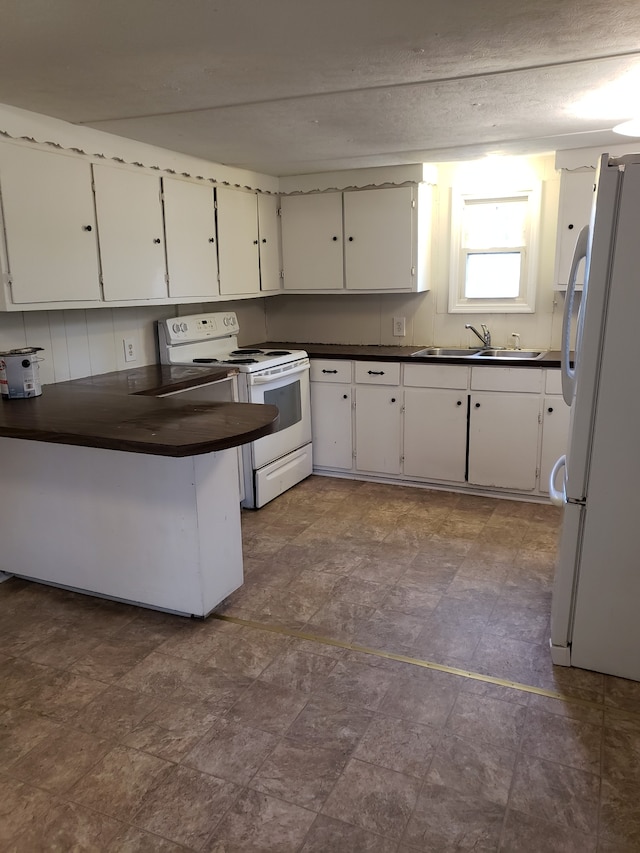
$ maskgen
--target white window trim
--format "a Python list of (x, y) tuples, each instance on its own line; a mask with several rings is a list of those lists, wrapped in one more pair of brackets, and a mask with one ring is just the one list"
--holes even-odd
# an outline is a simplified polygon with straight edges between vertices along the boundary
[[(451, 246), (448, 313), (535, 313), (537, 275), (538, 271), (541, 195), (541, 181), (535, 181), (529, 190), (521, 190), (479, 193), (467, 193), (454, 186), (451, 193)], [(462, 213), (466, 200), (513, 198), (517, 196), (526, 196), (528, 200), (528, 235), (527, 244), (524, 248), (524, 261), (519, 297), (503, 298), (471, 299), (464, 296), (464, 276), (466, 267), (463, 260), (467, 253), (462, 248)]]

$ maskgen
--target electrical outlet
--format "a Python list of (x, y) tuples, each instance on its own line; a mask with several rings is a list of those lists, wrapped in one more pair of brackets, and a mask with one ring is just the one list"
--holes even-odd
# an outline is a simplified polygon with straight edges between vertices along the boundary
[(132, 362), (136, 361), (136, 350), (134, 340), (130, 338), (124, 338), (123, 342), (125, 362)]
[(395, 336), (402, 337), (406, 335), (406, 317), (393, 317), (393, 335)]

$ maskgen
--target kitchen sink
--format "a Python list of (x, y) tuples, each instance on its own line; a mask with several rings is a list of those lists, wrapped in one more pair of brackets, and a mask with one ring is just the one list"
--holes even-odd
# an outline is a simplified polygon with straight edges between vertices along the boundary
[(543, 351), (517, 350), (485, 349), (487, 350), (476, 351), (475, 357), (480, 358), (490, 358), (526, 360), (535, 360), (543, 357), (547, 353)]
[(421, 357), (432, 356), (441, 357), (466, 357), (478, 354), (481, 350), (478, 348), (452, 348), (436, 347), (434, 346), (425, 348), (411, 354), (411, 357)]

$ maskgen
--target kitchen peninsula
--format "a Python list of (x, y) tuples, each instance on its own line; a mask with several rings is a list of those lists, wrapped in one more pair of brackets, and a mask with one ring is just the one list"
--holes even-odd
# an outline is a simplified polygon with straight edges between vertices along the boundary
[(204, 401), (160, 395), (232, 379), (233, 370), (152, 365), (45, 386), (43, 396), (0, 403), (0, 449), (3, 459), (0, 535), (3, 545), (0, 570), (16, 576), (187, 615), (204, 616), (243, 582), (237, 446), (273, 432), (279, 415), (276, 406)]

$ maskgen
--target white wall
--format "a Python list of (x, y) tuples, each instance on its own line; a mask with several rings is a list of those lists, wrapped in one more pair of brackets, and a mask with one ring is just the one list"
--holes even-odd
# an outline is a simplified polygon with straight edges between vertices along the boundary
[[(439, 164), (432, 237), (431, 272), (431, 291), (422, 294), (326, 295), (284, 295), (266, 304), (268, 338), (277, 341), (399, 345), (422, 345), (431, 344), (455, 346), (475, 345), (475, 336), (463, 327), (467, 321), (477, 326), (484, 322), (490, 327), (494, 344), (502, 346), (512, 343), (511, 333), (519, 332), (522, 348), (558, 349), (564, 296), (553, 290), (559, 185), (559, 173), (555, 170), (553, 154), (528, 158), (512, 158), (532, 171), (543, 183), (537, 298), (535, 314), (448, 314), (448, 301), (450, 210), (450, 187), (470, 164)], [(399, 338), (392, 336), (392, 320), (394, 316), (406, 316), (406, 337)]]

